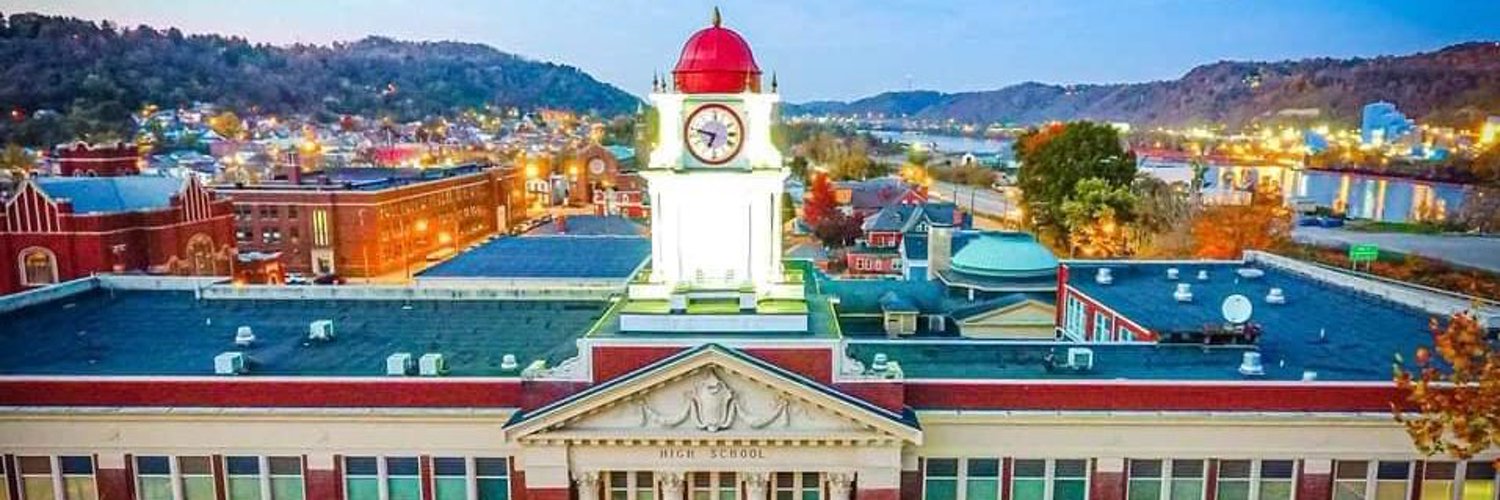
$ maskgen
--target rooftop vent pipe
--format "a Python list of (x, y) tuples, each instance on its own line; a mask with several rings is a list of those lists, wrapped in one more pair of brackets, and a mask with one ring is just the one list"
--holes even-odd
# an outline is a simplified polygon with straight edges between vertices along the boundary
[(1210, 278), (1207, 270), (1199, 270), (1197, 274), (1197, 280), (1202, 281), (1206, 281)]
[(1110, 268), (1099, 268), (1096, 273), (1095, 280), (1098, 284), (1105, 285), (1113, 284), (1113, 279)]
[(1272, 287), (1269, 291), (1265, 299), (1266, 303), (1271, 304), (1286, 304), (1286, 298), (1281, 288)]
[(1245, 352), (1243, 356), (1242, 362), (1238, 369), (1239, 373), (1245, 376), (1260, 376), (1264, 375), (1264, 367), (1261, 361), (1261, 354), (1257, 352)]
[(1185, 303), (1192, 302), (1193, 298), (1193, 294), (1190, 288), (1191, 285), (1187, 283), (1178, 283), (1173, 294), (1174, 299), (1179, 302)]
[(240, 326), (237, 330), (233, 341), (236, 346), (245, 347), (249, 346), (255, 342), (256, 338), (250, 326)]
[(1179, 269), (1175, 268), (1168, 268), (1166, 272), (1167, 279), (1174, 281), (1179, 279)]

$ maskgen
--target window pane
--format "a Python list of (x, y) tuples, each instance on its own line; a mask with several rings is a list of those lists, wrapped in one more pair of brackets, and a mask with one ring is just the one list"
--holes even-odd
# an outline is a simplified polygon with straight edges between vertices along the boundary
[(92, 457), (88, 456), (63, 456), (59, 458), (61, 471), (65, 475), (89, 475), (93, 474), (93, 466)]
[(968, 477), (973, 478), (979, 477), (988, 478), (997, 478), (999, 475), (999, 459), (976, 458), (967, 460), (967, 469)]
[(1376, 485), (1375, 500), (1403, 500), (1407, 498), (1407, 485), (1406, 481), (1378, 481)]
[(1452, 500), (1454, 497), (1454, 481), (1443, 479), (1424, 479), (1421, 486), (1421, 500)]
[(1031, 460), (1014, 460), (1012, 467), (1012, 473), (1015, 478), (1045, 478), (1045, 466), (1046, 464), (1044, 460)]
[(24, 498), (33, 499), (50, 499), (55, 498), (55, 494), (51, 477), (34, 476), (23, 478), (23, 494)]
[(967, 484), (966, 495), (966, 500), (995, 500), (999, 498), (998, 493), (998, 479), (970, 479)]
[(225, 458), (225, 467), (227, 475), (259, 475), (259, 458), (252, 456), (230, 456)]
[(1056, 460), (1054, 467), (1054, 476), (1061, 478), (1087, 478), (1088, 464), (1087, 460), (1076, 459), (1078, 460)]
[(508, 479), (492, 478), (482, 478), (477, 480), (478, 488), (478, 496), (479, 500), (507, 500), (509, 495), (508, 484)]
[(387, 476), (417, 476), (419, 472), (418, 458), (414, 457), (386, 457)]
[(161, 475), (165, 476), (170, 474), (170, 463), (168, 457), (154, 456), (140, 456), (136, 458), (138, 475)]
[(1203, 480), (1199, 479), (1172, 479), (1170, 500), (1201, 500), (1203, 497)]
[(421, 500), (421, 490), (419, 478), (390, 478), (387, 482), (388, 494), (388, 500)]
[(1341, 461), (1337, 463), (1335, 474), (1336, 479), (1353, 479), (1362, 480), (1366, 479), (1368, 466), (1367, 462), (1361, 461)]
[(261, 500), (261, 495), (260, 481), (258, 476), (232, 476), (227, 479), (228, 497), (232, 500)]
[(1293, 479), (1295, 471), (1295, 463), (1291, 460), (1268, 460), (1262, 461), (1261, 468), (1261, 477), (1269, 479)]
[(375, 476), (378, 474), (377, 463), (375, 457), (346, 457), (345, 462), (345, 474), (351, 476)]
[(1365, 500), (1366, 482), (1362, 480), (1357, 481), (1349, 480), (1340, 480), (1335, 482), (1333, 500)]
[(43, 474), (50, 475), (52, 471), (51, 461), (49, 457), (18, 457), (20, 473), (24, 475), (33, 474)]
[(299, 476), (271, 477), (272, 500), (304, 500), (305, 496), (303, 479)]
[(1248, 460), (1224, 460), (1219, 462), (1219, 472), (1218, 477), (1221, 479), (1246, 479), (1251, 477), (1251, 462)]
[(268, 459), (270, 471), (272, 475), (295, 475), (300, 476), (302, 473), (301, 457), (271, 457)]
[(140, 477), (138, 481), (139, 494), (138, 498), (141, 500), (173, 500), (173, 495), (170, 477)]
[(211, 475), (210, 457), (178, 457), (179, 472), (183, 475)]
[(1222, 479), (1217, 483), (1216, 494), (1216, 500), (1250, 500), (1250, 482), (1247, 480), (1232, 480)]
[(1463, 487), (1463, 500), (1494, 500), (1496, 493), (1495, 478), (1496, 472), (1492, 462), (1486, 461), (1471, 461), (1466, 464), (1465, 479)]
[(466, 462), (464, 458), (458, 457), (435, 457), (433, 460), (433, 473), (437, 476), (445, 476), (466, 477)]
[(1085, 479), (1060, 479), (1053, 482), (1053, 500), (1084, 500), (1088, 497), (1088, 492)]
[(1012, 481), (1012, 500), (1045, 500), (1045, 484), (1044, 480), (1038, 479), (1024, 479), (1018, 478)]
[(1377, 471), (1377, 479), (1382, 480), (1404, 480), (1408, 478), (1410, 468), (1408, 462), (1391, 462), (1381, 461)]
[(1260, 485), (1259, 500), (1291, 500), (1293, 489), (1293, 482), (1288, 480), (1274, 480), (1270, 481), (1262, 481)]
[(65, 498), (68, 500), (97, 500), (97, 493), (92, 476), (73, 476), (64, 478)]
[(1129, 477), (1134, 478), (1159, 478), (1162, 474), (1162, 462), (1159, 460), (1131, 460), (1129, 463)]
[(1204, 475), (1204, 462), (1199, 460), (1172, 460), (1172, 478), (1202, 478)]
[(508, 476), (508, 470), (507, 463), (505, 458), (475, 458), (476, 475), (480, 477), (504, 477)]
[(924, 498), (927, 500), (957, 500), (957, 479), (928, 479), (926, 483), (925, 494)]
[(216, 500), (216, 494), (212, 476), (208, 477), (184, 477), (182, 480), (182, 487), (184, 500)]
[(436, 500), (467, 500), (467, 481), (466, 477), (448, 477), (439, 477), (434, 479), (434, 489)]
[(936, 458), (927, 460), (926, 477), (957, 477), (958, 465), (958, 460), (950, 458)]
[(1160, 500), (1161, 496), (1161, 481), (1152, 479), (1131, 479), (1128, 484), (1128, 492), (1127, 496), (1128, 500)]
[(379, 486), (378, 479), (374, 478), (351, 478), (346, 481), (346, 495), (348, 500), (379, 500)]

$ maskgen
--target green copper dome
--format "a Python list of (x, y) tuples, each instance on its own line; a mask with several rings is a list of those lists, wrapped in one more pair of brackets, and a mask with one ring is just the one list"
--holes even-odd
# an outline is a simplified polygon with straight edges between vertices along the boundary
[(985, 232), (976, 236), (953, 255), (951, 262), (952, 270), (969, 275), (989, 277), (1013, 278), (1045, 276), (1056, 272), (1058, 261), (1051, 252), (1031, 235), (1017, 232)]

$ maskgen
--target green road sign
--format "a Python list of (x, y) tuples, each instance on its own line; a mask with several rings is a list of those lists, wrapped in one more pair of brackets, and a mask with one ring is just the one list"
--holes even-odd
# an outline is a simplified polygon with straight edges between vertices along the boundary
[(1372, 244), (1350, 245), (1348, 254), (1351, 262), (1373, 262), (1378, 259), (1379, 251), (1377, 246)]

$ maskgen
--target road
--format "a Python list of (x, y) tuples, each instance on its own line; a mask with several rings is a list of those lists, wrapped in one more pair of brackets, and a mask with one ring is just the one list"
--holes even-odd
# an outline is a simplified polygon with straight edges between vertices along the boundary
[(942, 200), (953, 201), (961, 208), (987, 217), (1003, 218), (1010, 212), (1014, 204), (1004, 193), (985, 187), (974, 187), (957, 185), (935, 180), (929, 191), (930, 195)]
[(1341, 247), (1352, 244), (1375, 244), (1381, 249), (1423, 256), (1466, 266), (1500, 273), (1500, 238), (1432, 235), (1397, 233), (1367, 233), (1334, 228), (1298, 227), (1293, 230), (1293, 239), (1299, 242), (1316, 245)]

